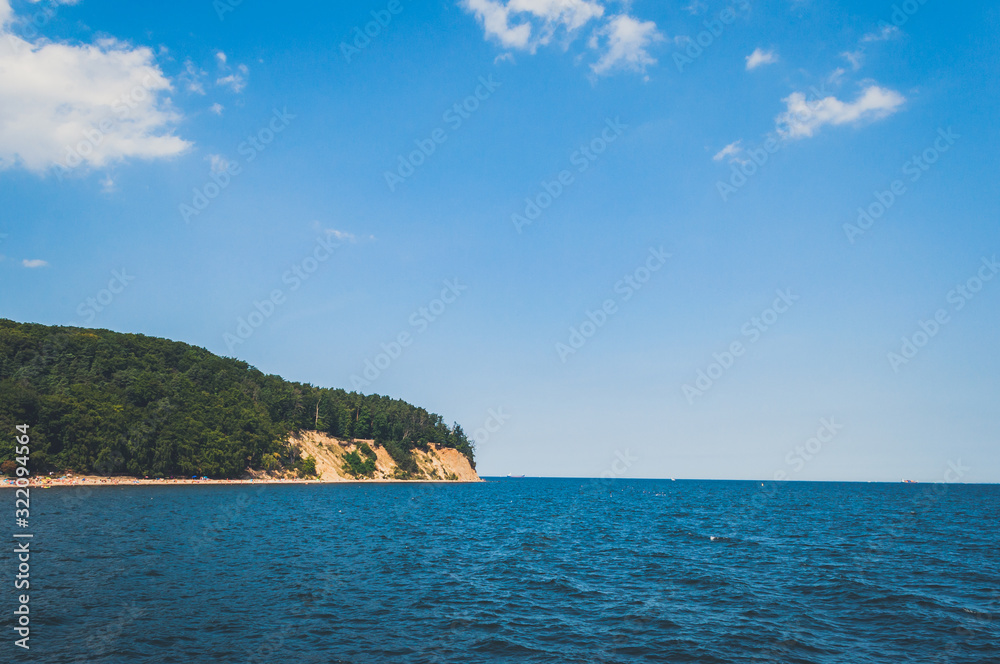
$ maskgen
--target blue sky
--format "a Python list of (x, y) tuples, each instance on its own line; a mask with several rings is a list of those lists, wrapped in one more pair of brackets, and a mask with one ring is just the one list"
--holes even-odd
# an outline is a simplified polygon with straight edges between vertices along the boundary
[(306, 4), (180, 2), (169, 5), (0, 1), (0, 315), (14, 320), (99, 327), (183, 340), (295, 380), (401, 397), (458, 421), (477, 438), (481, 474), (711, 478), (999, 481), (1000, 279), (995, 279), (1000, 198), (995, 171), (999, 9), (989, 3), (753, 2), (618, 3), (607, 0), (491, 0)]

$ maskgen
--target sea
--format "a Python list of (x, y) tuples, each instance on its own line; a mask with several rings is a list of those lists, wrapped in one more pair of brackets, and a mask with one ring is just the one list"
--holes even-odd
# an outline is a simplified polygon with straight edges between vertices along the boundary
[[(693, 662), (706, 663), (1000, 663), (1000, 485), (486, 478), (483, 483), (146, 486), (64, 487), (31, 491), (30, 591), (14, 591), (15, 555), (4, 556), (2, 662), (206, 663), (393, 662), (469, 664), (480, 662), (567, 663)], [(20, 592), (30, 592), (30, 651), (15, 646), (15, 607)]]

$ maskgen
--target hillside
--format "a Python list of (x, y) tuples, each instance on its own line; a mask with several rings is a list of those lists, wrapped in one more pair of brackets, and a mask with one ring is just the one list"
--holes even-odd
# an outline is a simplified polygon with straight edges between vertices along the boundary
[[(359, 479), (386, 480), (408, 477), (384, 447), (377, 446), (373, 440), (338, 440), (320, 432), (302, 431), (290, 441), (299, 448), (300, 454), (314, 458), (318, 479), (326, 481), (351, 481)], [(456, 450), (429, 443), (424, 449), (416, 448), (412, 450), (412, 457), (418, 468), (418, 472), (409, 476), (435, 480), (479, 481), (479, 479), (468, 458)], [(352, 453), (356, 455), (357, 462), (362, 466), (355, 466), (360, 472), (352, 473), (345, 466), (350, 467), (348, 460)], [(366, 448), (375, 456), (370, 457), (364, 453)], [(371, 457), (371, 464), (366, 467), (362, 465)]]
[[(14, 458), (14, 425), (31, 425), (31, 466), (35, 472), (64, 471), (104, 475), (240, 477), (251, 471), (311, 473), (308, 445), (289, 443), (299, 432), (312, 431), (339, 441), (368, 440), (372, 451), (392, 461), (395, 478), (426, 479), (428, 450), (461, 454), (474, 470), (473, 448), (459, 425), (447, 426), (442, 417), (399, 400), (292, 382), (263, 373), (242, 361), (217, 356), (202, 348), (160, 338), (100, 330), (18, 323), (0, 318), (0, 431), (10, 432), (0, 450), (0, 463)], [(363, 461), (352, 468), (365, 473)]]

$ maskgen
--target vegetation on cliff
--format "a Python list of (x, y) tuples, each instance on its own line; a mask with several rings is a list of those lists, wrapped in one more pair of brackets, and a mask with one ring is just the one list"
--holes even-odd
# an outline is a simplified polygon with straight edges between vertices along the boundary
[[(447, 426), (441, 417), (400, 400), (297, 383), (263, 373), (242, 361), (217, 356), (202, 348), (160, 338), (98, 330), (26, 324), (0, 319), (0, 432), (11, 432), (0, 448), (0, 463), (14, 457), (14, 425), (31, 425), (31, 468), (36, 472), (69, 470), (108, 475), (237, 477), (249, 469), (297, 468), (306, 472), (287, 438), (298, 430), (318, 430), (340, 439), (375, 439), (404, 470), (416, 470), (411, 450), (433, 443), (458, 450), (474, 464), (472, 446), (459, 425)], [(367, 471), (367, 459), (357, 458), (358, 471)]]

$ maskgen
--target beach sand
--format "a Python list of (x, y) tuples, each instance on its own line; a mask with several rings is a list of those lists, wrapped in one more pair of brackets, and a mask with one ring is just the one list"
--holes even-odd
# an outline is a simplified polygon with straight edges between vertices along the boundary
[[(479, 479), (471, 480), (413, 479), (406, 480), (384, 478), (374, 479), (355, 479), (283, 478), (223, 479), (166, 478), (162, 479), (138, 478), (119, 476), (112, 477), (73, 475), (54, 476), (30, 477), (27, 487), (34, 488), (52, 488), (74, 486), (134, 486), (203, 485), (220, 485), (295, 484), (375, 483), (466, 483), (483, 481)], [(0, 488), (16, 488), (16, 478), (0, 478)]]

